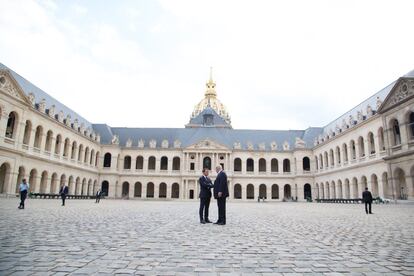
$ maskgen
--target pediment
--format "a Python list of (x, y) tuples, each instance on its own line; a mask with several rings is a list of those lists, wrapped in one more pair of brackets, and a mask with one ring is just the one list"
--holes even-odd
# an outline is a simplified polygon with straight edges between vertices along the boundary
[(30, 100), (28, 98), (25, 94), (23, 90), (18, 83), (10, 73), (8, 70), (6, 70), (2, 69), (1, 71), (0, 69), (0, 91), (1, 91), (20, 101), (22, 101), (28, 104), (30, 104)]
[(388, 110), (412, 98), (414, 98), (414, 78), (400, 78), (394, 86), (380, 107), (378, 111), (380, 113), (386, 112)]
[(213, 140), (209, 139), (205, 139), (198, 141), (198, 142), (187, 147), (186, 149), (191, 150), (198, 150), (202, 149), (213, 150), (229, 150), (229, 148)]

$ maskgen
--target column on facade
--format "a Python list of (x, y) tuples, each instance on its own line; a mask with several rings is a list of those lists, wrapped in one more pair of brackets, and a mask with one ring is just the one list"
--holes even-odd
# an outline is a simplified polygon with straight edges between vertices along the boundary
[(195, 156), (195, 165), (194, 167), (196, 171), (200, 171), (200, 153), (196, 153)]
[(158, 183), (154, 182), (154, 199), (159, 199), (159, 187), (160, 183)]
[(131, 156), (131, 171), (135, 171), (136, 169), (136, 156)]
[(232, 172), (233, 170), (232, 166), (232, 162), (230, 162), (230, 155), (228, 152), (226, 155), (226, 162), (227, 160), (226, 165), (227, 166), (226, 169), (228, 172)]
[(374, 133), (373, 131), (374, 137), (375, 151), (377, 156), (378, 156), (381, 150), (380, 147), (380, 140), (377, 129)]
[(189, 164), (188, 157), (188, 153), (186, 153), (188, 152), (184, 153), (184, 164), (182, 165), (183, 167), (184, 172), (187, 173), (188, 171), (188, 162)]
[(241, 199), (243, 200), (247, 200), (247, 193), (246, 189), (247, 191), (247, 186), (245, 184), (241, 184)]
[(132, 199), (133, 197), (134, 199), (135, 191), (135, 183), (133, 183), (127, 182), (129, 183), (129, 187), (128, 198)]
[(36, 127), (35, 129), (34, 125), (32, 125), (32, 130), (31, 128), (30, 133), (31, 131), (28, 145), (29, 149), (30, 149), (34, 147), (34, 143), (36, 134)]
[(148, 158), (149, 157), (145, 156), (143, 158), (143, 173), (146, 174), (148, 173)]
[[(254, 165), (253, 174), (257, 175), (259, 171), (258, 160), (259, 159), (255, 158), (253, 159)], [(247, 163), (246, 164), (247, 166)]]
[(18, 171), (19, 169), (17, 165), (17, 172), (13, 170), (12, 172), (12, 168), (10, 168), (10, 172), (8, 177), (7, 174), (5, 178), (8, 183), (4, 183), (4, 187), (6, 187), (5, 192), (7, 193), (5, 194), (11, 195), (16, 194), (16, 187), (18, 179), (19, 171)]
[(267, 200), (271, 200), (272, 198), (272, 184), (268, 185), (266, 185), (266, 198)]
[(172, 197), (171, 198), (172, 188), (172, 183), (167, 183), (166, 188), (166, 197), (167, 199), (171, 199)]
[(142, 190), (141, 194), (141, 198), (143, 198), (143, 199), (147, 198), (147, 186), (148, 182), (141, 182), (141, 186)]
[(6, 130), (7, 128), (8, 114), (6, 110), (2, 110), (1, 114), (0, 115), (0, 137), (5, 137)]
[(413, 197), (414, 199), (414, 177), (409, 174), (411, 173), (406, 173), (405, 178), (405, 182), (407, 187), (407, 191), (406, 191), (408, 198), (412, 199)]
[[(161, 158), (157, 158), (156, 156), (155, 167), (155, 172), (158, 173), (160, 172)], [(155, 198), (155, 195), (154, 196)]]

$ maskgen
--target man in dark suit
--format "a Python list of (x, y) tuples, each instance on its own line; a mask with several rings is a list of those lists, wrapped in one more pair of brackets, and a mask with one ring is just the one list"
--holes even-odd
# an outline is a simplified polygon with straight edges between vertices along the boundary
[(62, 185), (59, 192), (60, 195), (62, 200), (62, 206), (65, 206), (65, 200), (68, 193), (68, 186), (67, 186), (64, 184), (62, 184)]
[(214, 198), (217, 199), (218, 211), (218, 221), (214, 224), (221, 225), (225, 225), (226, 223), (226, 199), (229, 195), (227, 183), (227, 176), (224, 171), (223, 171), (221, 166), (217, 166), (216, 168), (217, 176), (215, 181), (214, 182)]
[(200, 190), (199, 196), (200, 200), (200, 206), (199, 211), (200, 223), (203, 224), (207, 223), (211, 223), (211, 222), (208, 217), (209, 217), (209, 210), (210, 200), (212, 195), (211, 193), (211, 189), (213, 186), (211, 179), (208, 176), (210, 171), (206, 168), (202, 169), (203, 175), (199, 178)]
[(366, 214), (372, 214), (372, 210), (371, 210), (373, 199), (371, 192), (368, 189), (368, 187), (366, 187), (364, 192), (362, 193), (362, 197), (365, 204), (365, 208)]

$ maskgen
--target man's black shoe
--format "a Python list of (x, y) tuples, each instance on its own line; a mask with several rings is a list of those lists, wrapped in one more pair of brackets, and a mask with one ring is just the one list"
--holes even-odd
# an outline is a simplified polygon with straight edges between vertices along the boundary
[(225, 223), (221, 222), (217, 222), (219, 223), (215, 223), (213, 224), (220, 225), (225, 225)]
[(207, 223), (203, 220), (200, 220), (201, 225), (202, 224), (206, 224)]
[(207, 219), (206, 221), (205, 219), (205, 223), (213, 223), (211, 221)]

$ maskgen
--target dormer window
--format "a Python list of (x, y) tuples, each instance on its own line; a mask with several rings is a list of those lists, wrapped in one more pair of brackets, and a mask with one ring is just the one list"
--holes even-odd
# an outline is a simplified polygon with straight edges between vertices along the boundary
[(211, 126), (214, 125), (214, 116), (211, 114), (204, 114), (203, 117), (203, 125), (207, 126)]

